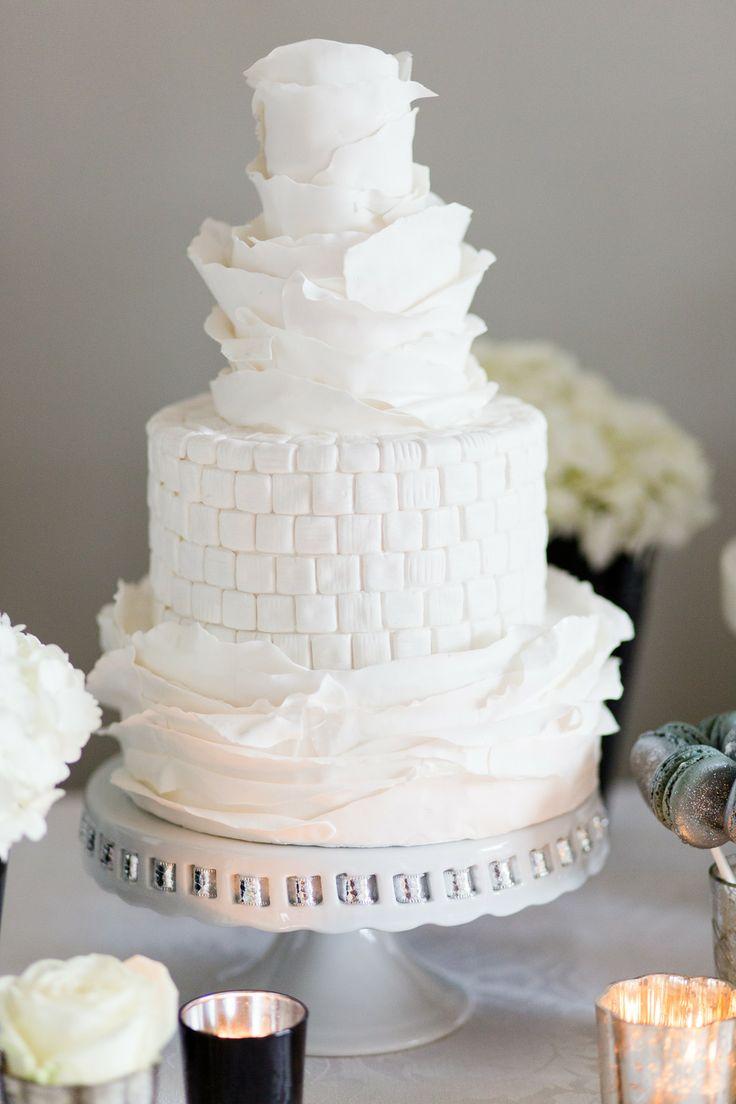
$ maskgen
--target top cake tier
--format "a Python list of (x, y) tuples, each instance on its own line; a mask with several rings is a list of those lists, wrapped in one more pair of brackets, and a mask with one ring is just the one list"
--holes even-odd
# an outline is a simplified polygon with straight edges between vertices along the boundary
[(414, 101), (433, 94), (410, 78), (411, 58), (361, 46), (314, 40), (279, 48), (247, 70), (261, 151), (247, 170), (262, 202), (262, 214), (245, 226), (233, 227), (208, 219), (190, 246), (190, 256), (218, 304), (207, 320), (206, 331), (217, 340), (228, 363), (212, 385), (215, 409), (229, 424), (292, 434), (317, 431), (380, 434), (471, 424), (480, 420), (495, 391), (469, 351), (473, 340), (486, 327), (468, 311), (476, 289), (493, 256), (463, 243), (471, 212), (457, 203), (445, 204), (429, 190), (429, 170), (413, 163)]

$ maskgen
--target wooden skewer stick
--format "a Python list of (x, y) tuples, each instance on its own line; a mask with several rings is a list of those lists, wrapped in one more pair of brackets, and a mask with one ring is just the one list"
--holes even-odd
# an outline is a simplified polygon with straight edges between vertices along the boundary
[(736, 876), (721, 847), (717, 847), (710, 850), (720, 876), (722, 880), (732, 884), (736, 884)]

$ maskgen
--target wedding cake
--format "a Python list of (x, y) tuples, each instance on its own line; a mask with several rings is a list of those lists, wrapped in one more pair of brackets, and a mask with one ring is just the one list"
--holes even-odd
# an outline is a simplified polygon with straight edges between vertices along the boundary
[(433, 94), (410, 78), (411, 57), (317, 39), (279, 48), (246, 71), (261, 150), (248, 170), (263, 212), (244, 227), (207, 220), (188, 254), (217, 303), (205, 325), (227, 362), (207, 393), (166, 408), (149, 421), (150, 576), (140, 584), (124, 585), (100, 617), (103, 653), (90, 679), (93, 692), (122, 716), (112, 727), (124, 754), (113, 780), (143, 808), (178, 824), (224, 837), (281, 843), (367, 846), (419, 844), (501, 834), (572, 810), (596, 789), (600, 737), (616, 728), (605, 702), (621, 693), (613, 651), (632, 632), (627, 617), (583, 584), (546, 566), (545, 421), (534, 408), (496, 393), (470, 352), (484, 324), (467, 311), (492, 254), (463, 243), (471, 212), (430, 192), (428, 170), (411, 158), (417, 100)]

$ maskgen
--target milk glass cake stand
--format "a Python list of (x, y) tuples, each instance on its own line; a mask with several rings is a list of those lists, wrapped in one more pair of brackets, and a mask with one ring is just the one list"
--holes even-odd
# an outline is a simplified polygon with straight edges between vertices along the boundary
[(185, 916), (220, 925), (253, 927), (279, 935), (266, 954), (242, 979), (243, 987), (283, 991), (302, 999), (310, 1009), (308, 1049), (313, 1056), (351, 1056), (397, 1051), (439, 1039), (461, 1025), (471, 1013), (471, 1000), (456, 980), (432, 972), (409, 957), (395, 935), (426, 923), (451, 927), (485, 915), (508, 916), (530, 905), (546, 903), (578, 887), (603, 867), (608, 851), (607, 817), (598, 793), (568, 814), (498, 837), (410, 847), (334, 848), (240, 842), (177, 827), (139, 808), (109, 780), (119, 761), (99, 767), (89, 784), (79, 833), (87, 868), (99, 885), (133, 904), (149, 907), (168, 916)]

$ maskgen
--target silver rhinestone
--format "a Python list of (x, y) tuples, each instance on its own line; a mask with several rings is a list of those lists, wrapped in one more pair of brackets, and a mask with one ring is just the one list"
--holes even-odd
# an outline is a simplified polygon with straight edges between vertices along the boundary
[(289, 903), (295, 906), (313, 907), (321, 904), (323, 900), (321, 878), (318, 874), (314, 876), (291, 876), (287, 878), (287, 891)]
[(594, 839), (598, 841), (602, 840), (605, 837), (609, 823), (608, 818), (604, 815), (600, 815), (596, 814), (591, 821), (591, 833)]
[(494, 860), (490, 863), (490, 867), (492, 886), (493, 891), (497, 892), (516, 887), (521, 884), (518, 873), (516, 856), (510, 856), (509, 858), (501, 860)]
[(587, 854), (592, 850), (592, 841), (589, 832), (585, 826), (579, 826), (576, 830), (576, 838), (582, 853)]
[(96, 838), (96, 830), (93, 823), (85, 813), (80, 820), (79, 836), (83, 847), (89, 854), (93, 854), (95, 850)]
[(445, 870), (443, 875), (444, 879), (446, 896), (454, 900), (466, 899), (477, 895), (477, 883), (473, 867), (455, 869), (451, 868)]
[(195, 896), (200, 898), (213, 899), (217, 897), (217, 874), (216, 869), (193, 866), (192, 871), (192, 878), (191, 893)]
[(531, 849), (530, 853), (530, 860), (533, 877), (539, 879), (549, 876), (552, 872), (552, 862), (549, 847)]
[(379, 900), (377, 881), (375, 874), (351, 874), (343, 873), (336, 876), (336, 880), (338, 897), (343, 903), (351, 905), (373, 905)]
[(556, 841), (556, 848), (561, 867), (566, 867), (572, 865), (575, 860), (575, 854), (569, 837), (562, 837)]
[(114, 859), (115, 845), (113, 841), (100, 834), (99, 839), (99, 849), (98, 854), (101, 865), (108, 870), (112, 870), (114, 865)]
[(154, 858), (151, 861), (151, 871), (152, 887), (162, 892), (176, 892), (176, 863), (160, 859)]
[(397, 902), (403, 904), (426, 903), (431, 899), (429, 884), (429, 874), (425, 873), (410, 873), (398, 874), (393, 877), (394, 891)]
[(121, 878), (125, 881), (133, 883), (138, 882), (139, 866), (139, 857), (137, 853), (124, 849), (121, 851), (120, 868)]
[(270, 903), (269, 878), (252, 875), (235, 875), (235, 903), (255, 907), (268, 907)]

